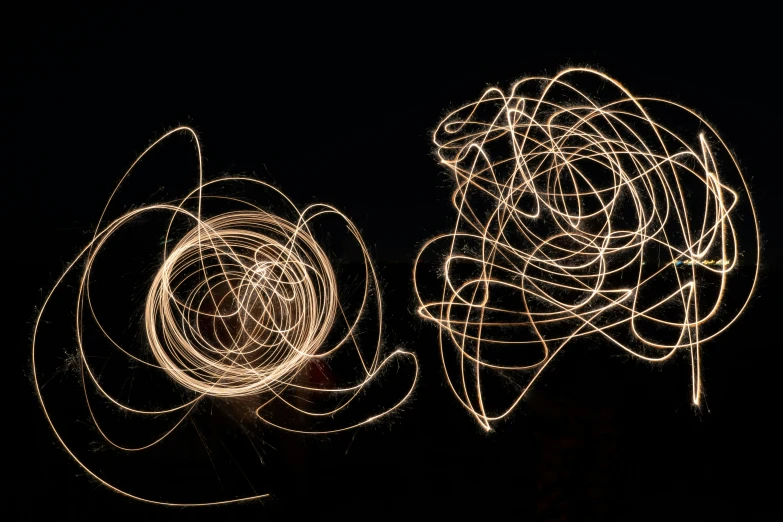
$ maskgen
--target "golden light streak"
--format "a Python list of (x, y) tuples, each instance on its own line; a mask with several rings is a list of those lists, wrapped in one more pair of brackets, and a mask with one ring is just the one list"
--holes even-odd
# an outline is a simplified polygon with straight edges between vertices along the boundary
[[(249, 397), (257, 402), (256, 417), (280, 429), (301, 433), (335, 433), (370, 423), (396, 410), (411, 394), (418, 375), (418, 363), (414, 354), (399, 349), (383, 357), (381, 333), (383, 314), (378, 280), (365, 243), (355, 225), (336, 208), (321, 203), (299, 210), (282, 192), (257, 179), (242, 176), (226, 177), (209, 181), (203, 180), (201, 146), (194, 130), (179, 126), (160, 137), (135, 160), (113, 191), (91, 240), (68, 266), (44, 300), (33, 330), (32, 347), (33, 380), (44, 413), (61, 446), (86, 472), (111, 490), (136, 500), (163, 505), (193, 506), (214, 505), (264, 498), (267, 494), (218, 501), (177, 503), (143, 497), (115, 486), (82, 461), (54, 425), (40, 381), (38, 359), (47, 355), (39, 344), (40, 330), (50, 309), (52, 295), (63, 290), (65, 277), (81, 266), (75, 310), (76, 344), (84, 394), (95, 428), (109, 445), (126, 452), (141, 451), (160, 443), (188, 418), (197, 404), (208, 396), (225, 399)], [(108, 239), (129, 223), (148, 214), (172, 214), (163, 243), (162, 261), (147, 290), (142, 331), (151, 359), (113, 339), (99, 319), (91, 297), (91, 272)], [(108, 208), (118, 189), (142, 159), (164, 139), (179, 133), (192, 134), (198, 157), (198, 186), (177, 204), (153, 204), (137, 208), (105, 224)], [(175, 406), (157, 409), (143, 409), (130, 406), (108, 391), (91, 360), (83, 329), (87, 323), (96, 326), (111, 347), (131, 362), (157, 369), (190, 393), (190, 398)], [(410, 385), (394, 405), (361, 420), (344, 423), (333, 428), (306, 430), (278, 424), (264, 415), (271, 403), (283, 404), (302, 418), (335, 418), (348, 407), (390, 362), (408, 360), (414, 370)], [(339, 219), (361, 252), (365, 272), (357, 307), (348, 310), (338, 293), (338, 281), (329, 258), (311, 233), (312, 223), (327, 216)], [(118, 443), (102, 429), (89, 397), (95, 391), (121, 412), (155, 417), (173, 414), (176, 418), (160, 436), (132, 447)], [(316, 361), (327, 363), (338, 351), (352, 354), (359, 377), (341, 386), (314, 385), (300, 378), (303, 371)], [(242, 199), (219, 194), (206, 196), (203, 191), (234, 182), (250, 183), (279, 197), (294, 219), (289, 220)], [(369, 349), (358, 341), (357, 324), (368, 315), (375, 315), (378, 331)], [(208, 217), (201, 214), (203, 202), (210, 196), (240, 209)], [(193, 226), (177, 239), (173, 231), (175, 218), (186, 218)], [(323, 398), (330, 396), (340, 399), (336, 406), (323, 407)], [(307, 392), (307, 409), (291, 398)]]
[[(491, 87), (479, 99), (452, 112), (438, 125), (433, 138), (440, 161), (453, 174), (456, 187), (452, 200), (458, 216), (453, 231), (429, 240), (419, 252), (413, 270), (420, 315), (438, 325), (440, 353), (449, 386), (457, 398), (485, 429), (511, 412), (560, 350), (577, 339), (593, 336), (648, 362), (666, 361), (679, 351), (688, 351), (692, 364), (692, 401), (698, 406), (702, 398), (701, 347), (729, 327), (746, 308), (757, 282), (760, 246), (756, 215), (739, 164), (715, 130), (693, 110), (663, 99), (634, 97), (621, 83), (596, 70), (570, 67), (554, 77), (527, 77), (514, 84), (509, 93)], [(426, 298), (422, 255), (443, 252), (442, 292)], [(741, 260), (755, 271), (746, 281), (729, 278)], [(738, 237), (734, 219), (738, 211), (755, 232)], [(485, 381), (503, 379), (506, 395), (487, 392)], [(674, 114), (678, 126), (690, 125), (688, 132), (665, 126), (661, 121)], [(730, 287), (735, 305), (726, 304)]]

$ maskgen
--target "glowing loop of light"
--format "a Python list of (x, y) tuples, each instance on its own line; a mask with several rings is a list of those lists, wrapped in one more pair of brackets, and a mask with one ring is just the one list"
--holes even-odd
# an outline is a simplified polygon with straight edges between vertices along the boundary
[[(145, 315), (149, 345), (159, 365), (176, 381), (193, 391), (215, 396), (243, 396), (283, 388), (305, 363), (317, 355), (332, 328), (338, 306), (335, 276), (327, 257), (306, 229), (267, 213), (255, 211), (226, 213), (204, 221), (202, 229), (195, 228), (186, 234), (169, 254), (153, 281), (148, 295)], [(186, 296), (178, 296), (178, 289), (192, 281), (197, 281)]]
[[(420, 250), (413, 273), (421, 316), (439, 325), (441, 356), (450, 387), (462, 404), (486, 429), (512, 411), (556, 354), (575, 339), (593, 336), (649, 362), (664, 361), (683, 349), (691, 354), (693, 402), (698, 405), (702, 396), (700, 347), (726, 329), (744, 311), (757, 282), (759, 254), (758, 224), (745, 181), (734, 157), (711, 126), (690, 109), (666, 100), (636, 97), (615, 80), (598, 71), (572, 67), (551, 78), (524, 78), (507, 93), (490, 87), (479, 99), (452, 112), (439, 125), (433, 136), (440, 162), (451, 171), (457, 186), (452, 199), (458, 216), (453, 232), (433, 238)], [(434, 298), (424, 297), (422, 254), (444, 251), (442, 294)], [(497, 405), (483, 386), (491, 374), (511, 377), (516, 391)], [(693, 133), (682, 137), (650, 114), (676, 114), (698, 124)], [(743, 253), (743, 262), (755, 270), (751, 284), (728, 286)], [(756, 236), (738, 237), (734, 220), (738, 207), (752, 223)], [(740, 305), (725, 311), (728, 288)]]
[[(136, 159), (112, 193), (98, 222), (102, 224), (113, 197), (140, 160), (163, 140), (176, 133), (190, 133), (194, 139), (199, 161), (199, 185), (178, 204), (154, 204), (137, 208), (96, 229), (93, 238), (59, 278), (44, 301), (34, 327), (32, 346), (33, 378), (43, 411), (63, 449), (91, 476), (115, 492), (152, 504), (191, 506), (215, 505), (264, 498), (266, 494), (221, 501), (177, 503), (141, 497), (111, 484), (80, 460), (58, 431), (48, 411), (37, 367), (39, 330), (53, 294), (64, 286), (65, 277), (81, 262), (84, 267), (79, 280), (76, 313), (77, 353), (88, 407), (96, 429), (106, 443), (122, 451), (141, 451), (160, 443), (188, 418), (196, 405), (206, 397), (233, 398), (258, 396), (260, 404), (254, 412), (266, 424), (291, 432), (324, 434), (348, 430), (374, 421), (396, 410), (411, 394), (418, 375), (418, 363), (413, 353), (397, 350), (383, 358), (381, 336), (383, 314), (379, 284), (365, 244), (354, 224), (336, 208), (319, 203), (300, 210), (280, 191), (261, 181), (246, 177), (229, 177), (203, 181), (201, 147), (195, 131), (181, 126), (160, 137)], [(118, 343), (101, 323), (90, 295), (91, 272), (108, 239), (133, 220), (150, 213), (170, 212), (172, 216), (163, 245), (163, 259), (147, 291), (144, 312), (144, 334), (154, 362)], [(90, 359), (83, 331), (88, 320), (95, 324), (110, 344), (133, 362), (158, 369), (196, 396), (178, 405), (156, 410), (135, 409), (107, 391)], [(263, 409), (276, 400), (306, 418), (332, 418), (347, 408), (390, 362), (402, 359), (410, 360), (416, 369), (409, 388), (393, 406), (359, 421), (333, 429), (305, 431), (275, 424), (263, 415)], [(362, 251), (364, 280), (359, 307), (348, 311), (338, 295), (338, 282), (330, 260), (311, 232), (312, 221), (327, 215), (339, 218)], [(91, 404), (90, 394), (94, 392), (125, 413), (158, 416), (177, 414), (179, 419), (154, 441), (131, 447), (117, 443), (102, 429)], [(252, 202), (224, 195), (210, 196), (235, 203), (244, 209), (202, 217), (203, 190), (231, 182), (252, 183), (281, 197), (297, 219), (290, 221), (256, 206)], [(342, 387), (315, 386), (297, 378), (314, 361), (324, 361), (343, 348), (357, 355), (356, 369), (363, 377)], [(378, 333), (372, 349), (360, 347), (357, 324), (375, 307)], [(169, 248), (174, 217), (187, 218), (195, 225)], [(300, 392), (309, 393), (312, 409), (306, 409), (289, 398)], [(317, 407), (318, 396), (340, 396), (337, 406)], [(197, 211), (187, 210), (195, 199)]]

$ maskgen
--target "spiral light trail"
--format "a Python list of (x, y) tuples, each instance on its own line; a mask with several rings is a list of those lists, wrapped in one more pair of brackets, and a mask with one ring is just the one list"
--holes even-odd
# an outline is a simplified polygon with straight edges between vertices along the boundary
[[(420, 315), (438, 325), (441, 357), (452, 392), (485, 429), (510, 414), (542, 371), (563, 348), (587, 337), (597, 338), (647, 362), (664, 361), (683, 351), (689, 353), (692, 371), (692, 400), (697, 407), (702, 399), (701, 347), (729, 327), (745, 309), (757, 282), (760, 248), (758, 225), (746, 182), (735, 158), (711, 126), (689, 108), (663, 99), (635, 97), (618, 82), (597, 70), (570, 67), (555, 76), (523, 78), (508, 93), (491, 87), (477, 100), (450, 113), (438, 126), (433, 136), (440, 162), (453, 174), (457, 186), (451, 201), (458, 214), (453, 232), (430, 239), (418, 254), (413, 273)], [(427, 292), (424, 254), (443, 254), (442, 293)], [(753, 267), (753, 277), (731, 278), (740, 263)], [(507, 395), (488, 391), (492, 380), (503, 380)], [(737, 215), (746, 221), (747, 234), (737, 233)], [(677, 127), (661, 123), (671, 116)]]
[[(199, 163), (199, 185), (178, 204), (155, 204), (139, 207), (95, 229), (93, 237), (63, 273), (45, 299), (35, 323), (32, 344), (33, 377), (41, 406), (60, 444), (84, 470), (107, 487), (130, 498), (155, 504), (189, 506), (224, 504), (267, 497), (263, 494), (222, 501), (176, 503), (147, 498), (116, 487), (80, 459), (55, 426), (42, 389), (37, 363), (42, 349), (38, 339), (43, 324), (54, 292), (63, 291), (65, 277), (79, 265), (80, 269), (76, 308), (76, 348), (87, 404), (95, 427), (107, 444), (124, 451), (140, 451), (161, 443), (192, 414), (195, 406), (204, 398), (257, 398), (257, 418), (280, 429), (301, 433), (331, 433), (355, 428), (391, 413), (411, 395), (419, 371), (415, 355), (399, 349), (382, 358), (381, 328), (383, 315), (378, 280), (366, 246), (354, 224), (336, 208), (319, 203), (299, 211), (289, 199), (272, 186), (250, 177), (226, 177), (210, 181), (203, 181), (201, 147), (196, 133), (188, 127), (177, 127), (159, 138), (133, 162), (108, 201), (99, 222), (103, 224), (112, 199), (141, 159), (167, 137), (184, 132), (194, 137)], [(148, 287), (143, 317), (143, 335), (152, 357), (139, 353), (115, 340), (101, 322), (91, 297), (91, 272), (108, 239), (134, 220), (152, 213), (172, 215), (165, 237), (161, 264)], [(158, 409), (134, 408), (109, 392), (95, 366), (83, 332), (86, 322), (96, 326), (115, 351), (124, 355), (128, 361), (157, 369), (190, 393), (190, 398), (175, 406)], [(394, 405), (367, 418), (328, 429), (304, 430), (274, 423), (263, 412), (275, 400), (305, 418), (333, 418), (342, 412), (391, 361), (410, 360), (415, 371), (409, 388)], [(362, 252), (365, 277), (358, 306), (348, 311), (338, 295), (338, 282), (330, 260), (310, 231), (314, 221), (327, 216), (338, 217)], [(150, 416), (175, 416), (168, 428), (151, 442), (131, 447), (116, 442), (102, 429), (90, 397), (94, 391), (123, 413)], [(326, 362), (340, 350), (354, 353), (359, 378), (340, 387), (314, 386), (297, 377), (314, 361)], [(242, 199), (222, 195), (206, 196), (203, 191), (234, 182), (250, 183), (278, 196), (296, 219), (290, 221)], [(357, 327), (361, 319), (374, 312), (379, 331), (370, 350), (359, 345)], [(207, 217), (202, 214), (202, 200), (216, 197), (241, 209)], [(187, 218), (194, 225), (175, 241), (172, 230), (175, 218)], [(318, 397), (338, 396), (337, 405), (318, 408)], [(290, 399), (299, 392), (308, 392), (308, 410)], [(187, 210), (195, 201), (196, 211)]]

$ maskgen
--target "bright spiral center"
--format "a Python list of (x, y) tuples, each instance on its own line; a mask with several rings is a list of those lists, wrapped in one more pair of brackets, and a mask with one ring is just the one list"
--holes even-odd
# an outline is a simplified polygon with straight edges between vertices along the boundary
[(146, 303), (145, 318), (148, 340), (157, 362), (175, 381), (196, 392), (217, 396), (241, 396), (279, 389), (313, 357), (324, 342), (332, 326), (337, 308), (336, 283), (334, 273), (328, 259), (305, 226), (298, 226), (271, 214), (256, 211), (227, 213), (207, 220), (188, 232), (168, 254), (152, 283)]

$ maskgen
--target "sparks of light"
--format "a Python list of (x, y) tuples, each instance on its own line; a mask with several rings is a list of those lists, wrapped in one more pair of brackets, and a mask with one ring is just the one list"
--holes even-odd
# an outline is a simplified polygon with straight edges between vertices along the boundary
[[(66, 275), (81, 267), (75, 308), (76, 343), (74, 349), (78, 357), (85, 399), (97, 432), (113, 447), (127, 452), (140, 451), (161, 443), (190, 416), (198, 403), (207, 397), (257, 399), (256, 417), (271, 426), (291, 432), (324, 434), (353, 429), (383, 417), (396, 410), (412, 393), (419, 371), (415, 355), (399, 349), (383, 357), (381, 333), (383, 314), (379, 284), (366, 246), (356, 226), (336, 208), (321, 203), (299, 210), (282, 192), (263, 182), (249, 177), (225, 177), (209, 181), (203, 180), (201, 146), (194, 129), (179, 126), (160, 137), (135, 160), (108, 200), (92, 238), (56, 282), (43, 304), (35, 323), (32, 341), (32, 375), (42, 409), (60, 445), (86, 472), (111, 490), (136, 500), (163, 505), (196, 506), (224, 504), (264, 498), (266, 494), (226, 500), (178, 503), (146, 498), (111, 484), (98, 470), (89, 468), (76, 454), (55, 426), (39, 375), (38, 360), (48, 354), (38, 339), (47, 314), (58, 313), (49, 305), (54, 293), (63, 290)], [(162, 245), (162, 261), (147, 290), (143, 320), (143, 336), (152, 358), (114, 340), (103, 325), (90, 297), (91, 271), (107, 240), (130, 222), (151, 213), (169, 213), (172, 217)], [(118, 190), (144, 156), (169, 136), (185, 133), (193, 136), (198, 157), (198, 186), (178, 204), (154, 204), (136, 208), (116, 219), (105, 222), (108, 207)], [(190, 395), (180, 404), (160, 409), (135, 408), (107, 391), (83, 333), (87, 322), (97, 327), (116, 352), (132, 363), (155, 367)], [(272, 422), (264, 413), (271, 403), (282, 404), (301, 419), (337, 419), (388, 364), (407, 360), (415, 371), (409, 388), (395, 404), (362, 420), (350, 421), (329, 429), (301, 429), (301, 420), (293, 427)], [(338, 294), (338, 280), (327, 255), (311, 233), (312, 223), (329, 215), (341, 221), (362, 252), (365, 278), (356, 305), (349, 312)], [(95, 393), (125, 415), (173, 416), (174, 420), (154, 441), (131, 447), (118, 443), (105, 433), (93, 411), (91, 395)], [(296, 219), (288, 220), (246, 201), (223, 195), (217, 196), (243, 209), (209, 216), (202, 215), (203, 191), (232, 182), (251, 183), (280, 197)], [(340, 351), (352, 354), (359, 377), (340, 386), (315, 386), (296, 378), (311, 363), (325, 364)], [(365, 317), (374, 315), (379, 331), (368, 347), (358, 341), (357, 324)], [(188, 218), (194, 226), (175, 242), (172, 227), (175, 218)], [(318, 407), (325, 396), (339, 397), (335, 406)], [(306, 407), (294, 400), (298, 394), (307, 393)]]
[[(452, 112), (438, 125), (433, 138), (439, 158), (453, 176), (456, 186), (452, 200), (457, 216), (453, 232), (429, 239), (417, 256), (413, 276), (421, 316), (438, 325), (441, 358), (451, 391), (486, 430), (516, 407), (545, 368), (565, 346), (590, 336), (648, 362), (665, 361), (678, 352), (689, 353), (692, 379), (692, 401), (697, 407), (702, 399), (701, 356), (702, 346), (728, 328), (744, 311), (756, 286), (760, 254), (758, 225), (746, 182), (735, 158), (713, 128), (693, 110), (663, 99), (634, 97), (621, 83), (596, 70), (570, 67), (553, 77), (527, 77), (514, 84), (509, 93), (490, 87), (479, 99)], [(427, 293), (423, 254), (442, 254), (442, 291)], [(494, 378), (514, 383), (512, 393), (497, 401), (484, 384)], [(740, 261), (754, 270), (753, 278), (732, 278)], [(737, 234), (737, 215), (756, 231)], [(662, 123), (674, 114), (678, 132)], [(690, 131), (679, 131), (687, 120)]]

